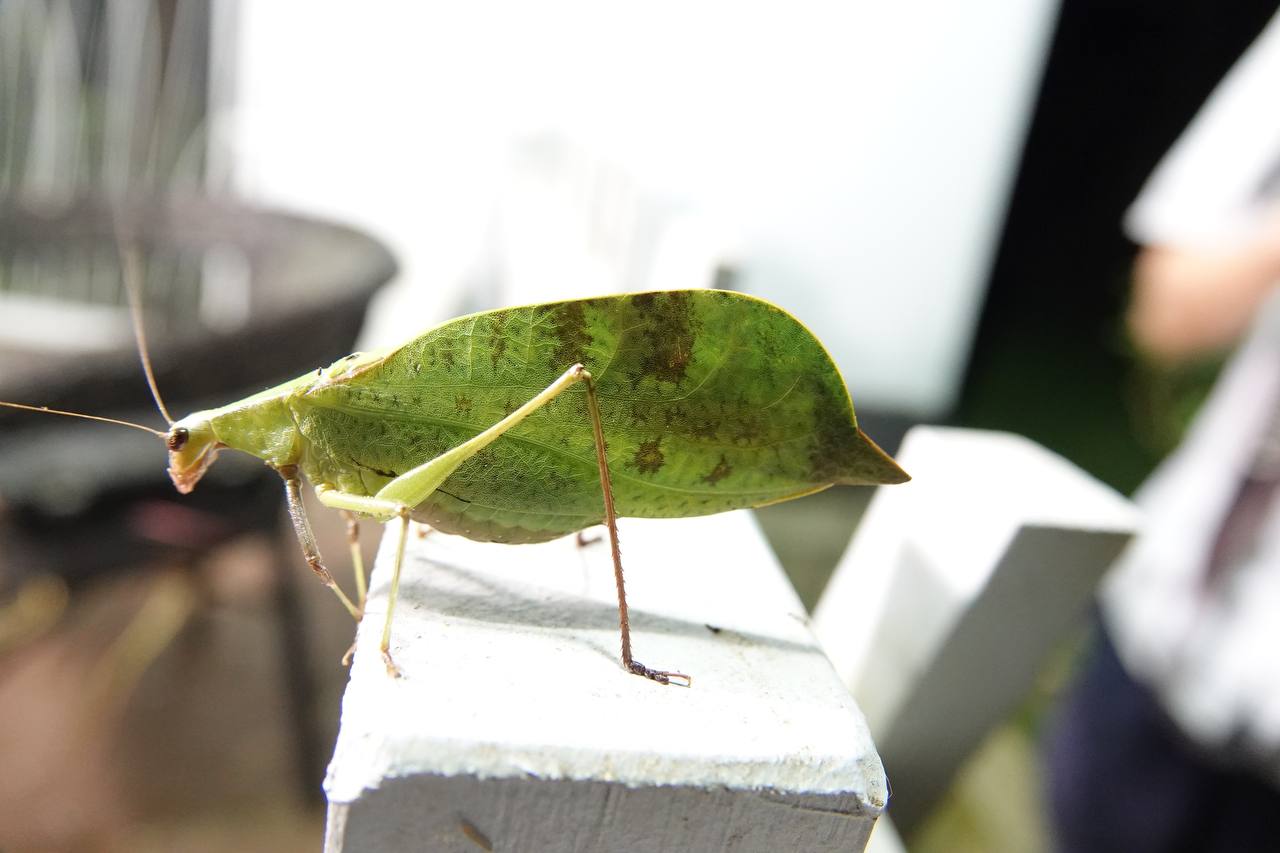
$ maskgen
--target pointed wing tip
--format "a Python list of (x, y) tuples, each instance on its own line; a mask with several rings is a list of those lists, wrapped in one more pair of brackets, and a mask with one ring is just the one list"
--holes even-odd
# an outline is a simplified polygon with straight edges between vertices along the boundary
[(846, 482), (859, 485), (890, 485), (908, 482), (913, 478), (897, 464), (898, 463), (859, 428), (856, 433), (864, 445), (864, 452), (860, 454), (857, 469)]
[(911, 481), (912, 479), (911, 475), (899, 467), (895, 461), (894, 466), (894, 471), (890, 479), (885, 479), (884, 484), (899, 484)]

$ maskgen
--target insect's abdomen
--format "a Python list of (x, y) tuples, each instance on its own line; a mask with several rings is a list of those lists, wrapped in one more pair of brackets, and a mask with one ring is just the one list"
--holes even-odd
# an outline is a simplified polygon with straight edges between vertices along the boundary
[(476, 517), (469, 505), (438, 492), (412, 512), (412, 518), (446, 533), (461, 535), (476, 541), (510, 544), (529, 544), (548, 541), (602, 522), (602, 518), (575, 520), (567, 524), (551, 519), (532, 519), (535, 527), (522, 526), (520, 517), (501, 513), (485, 518)]
[[(857, 429), (850, 400), (838, 373), (818, 341), (790, 315), (760, 300), (722, 291), (681, 291), (609, 297), (501, 310), (461, 318), (430, 331), (345, 381), (308, 393), (300, 425), (312, 448), (314, 475), (344, 489), (371, 494), (391, 479), (486, 429), (552, 383), (568, 367), (580, 361), (596, 377), (612, 481), (620, 516), (687, 517), (774, 502), (838, 483), (899, 482), (906, 476)], [(603, 507), (591, 427), (582, 386), (570, 389), (463, 465), (414, 514), (424, 522), (475, 539), (524, 543), (552, 538), (601, 522)]]

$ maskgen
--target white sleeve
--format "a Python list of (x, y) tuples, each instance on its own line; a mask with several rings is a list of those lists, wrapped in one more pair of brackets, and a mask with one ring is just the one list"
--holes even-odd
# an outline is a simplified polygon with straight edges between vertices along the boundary
[(1125, 230), (1132, 240), (1144, 244), (1220, 245), (1247, 238), (1258, 225), (1261, 212), (1280, 195), (1280, 14), (1279, 12), (1221, 82), (1147, 182), (1125, 217)]

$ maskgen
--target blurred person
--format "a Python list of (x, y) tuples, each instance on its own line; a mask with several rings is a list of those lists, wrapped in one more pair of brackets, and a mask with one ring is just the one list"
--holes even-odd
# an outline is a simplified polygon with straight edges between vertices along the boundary
[(1091, 660), (1060, 708), (1048, 744), (1049, 799), (1060, 851), (1280, 851), (1280, 580), (1280, 290), (1280, 18), (1279, 13), (1226, 77), (1150, 179), (1126, 217), (1126, 230), (1142, 247), (1135, 265), (1133, 296), (1127, 322), (1133, 339), (1152, 359), (1171, 365), (1240, 343), (1181, 445), (1135, 496), (1146, 516), (1143, 532), (1116, 564), (1101, 591), (1101, 623)]

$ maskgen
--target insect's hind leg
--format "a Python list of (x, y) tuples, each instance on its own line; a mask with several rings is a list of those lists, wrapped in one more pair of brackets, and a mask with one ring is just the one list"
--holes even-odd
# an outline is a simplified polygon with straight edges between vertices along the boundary
[[(616, 516), (597, 396), (592, 377), (582, 364), (575, 364), (544, 390), (497, 423), (475, 436), (392, 480), (371, 498), (317, 488), (317, 495), (325, 505), (390, 519), (399, 512), (406, 520), (408, 509), (419, 505), (465, 462), (534, 412), (577, 383), (584, 383), (593, 432), (618, 595), (623, 667), (631, 672), (665, 684), (678, 683), (691, 685), (691, 678), (682, 673), (653, 670), (634, 660), (631, 654), (630, 630), (616, 522)], [(388, 647), (391, 609), (393, 605), (407, 521), (402, 531), (383, 642), (384, 657), (389, 660)]]
[(360, 621), (363, 611), (353, 603), (338, 585), (329, 570), (323, 565), (316, 540), (310, 526), (300, 494), (300, 482), (296, 466), (282, 466), (277, 469), (284, 481), (287, 505), (291, 521), (308, 565), (324, 584), (332, 590), (355, 620)]
[(605, 518), (610, 544), (618, 597), (622, 661), (625, 668), (629, 671), (664, 684), (675, 684), (683, 682), (682, 686), (691, 687), (691, 676), (681, 673), (651, 669), (633, 658), (631, 651), (629, 617), (626, 599), (615, 508), (599, 406), (593, 378), (581, 365), (577, 365), (586, 388), (589, 414), (591, 419), (599, 473), (604, 502)]

